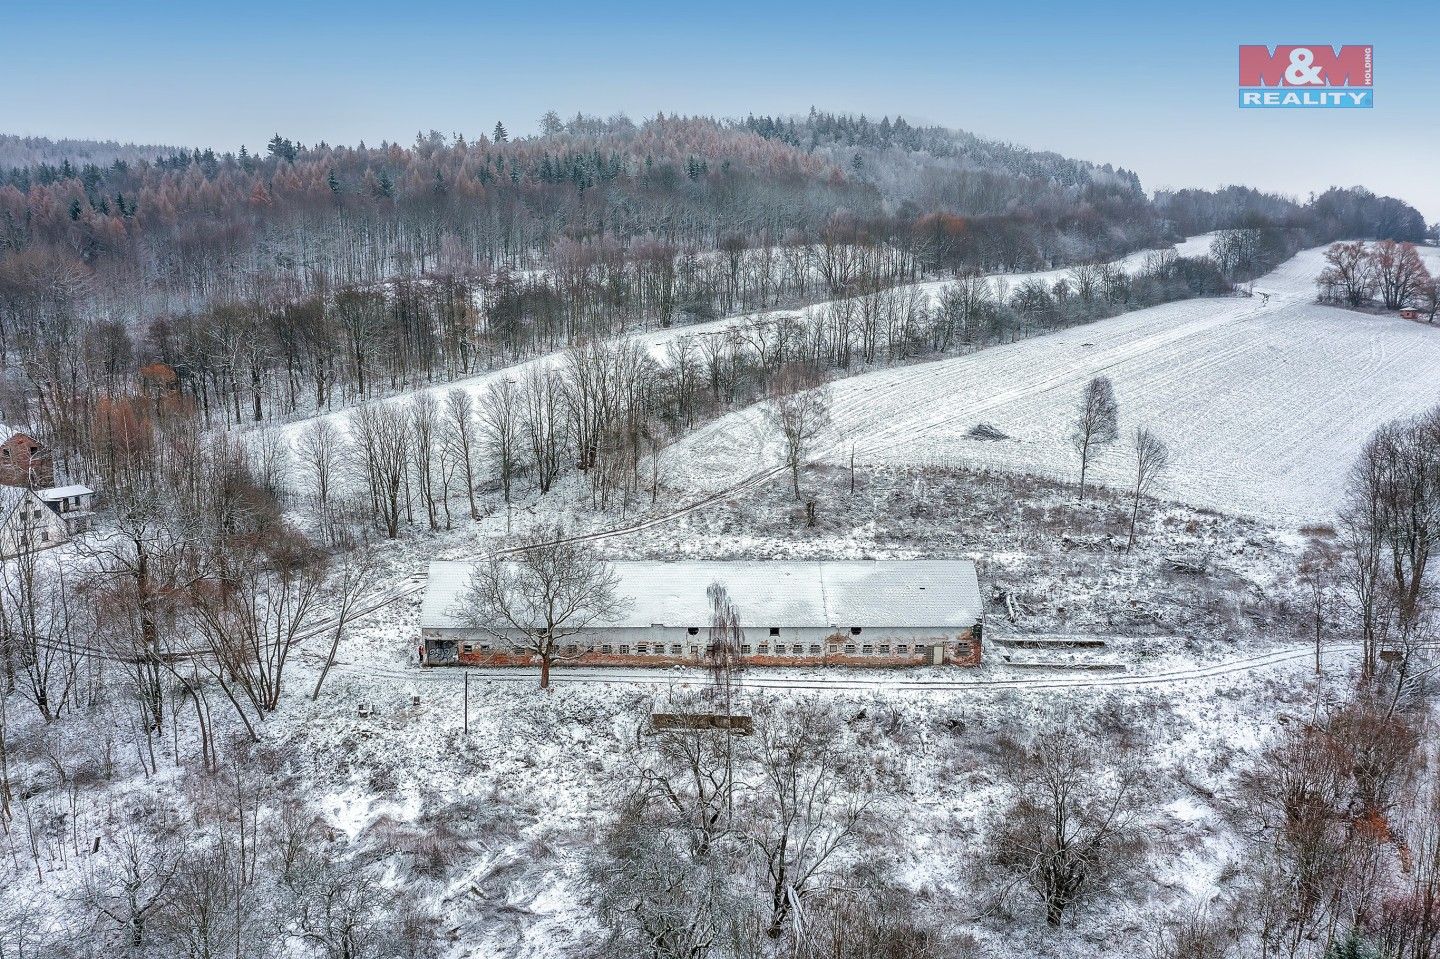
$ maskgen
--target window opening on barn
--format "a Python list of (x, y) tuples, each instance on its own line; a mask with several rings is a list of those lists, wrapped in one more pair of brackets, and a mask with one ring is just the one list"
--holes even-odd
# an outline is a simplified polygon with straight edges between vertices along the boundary
[(810, 649), (810, 654), (821, 654), (821, 646), (818, 644), (811, 644)]
[(686, 629), (688, 635), (693, 636), (698, 635), (698, 627), (690, 627)]
[(862, 627), (852, 626), (850, 630), (851, 635), (856, 636), (860, 635), (862, 631)]
[(778, 637), (780, 634), (780, 629), (777, 627), (770, 627), (768, 633), (769, 636), (774, 637)]

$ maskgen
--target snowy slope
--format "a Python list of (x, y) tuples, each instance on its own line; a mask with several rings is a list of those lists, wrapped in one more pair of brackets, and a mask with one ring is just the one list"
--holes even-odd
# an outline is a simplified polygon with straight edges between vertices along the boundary
[[(1381, 423), (1440, 403), (1440, 327), (1315, 305), (1313, 280), (1323, 266), (1322, 248), (1304, 251), (1255, 283), (1256, 297), (1182, 301), (949, 360), (861, 375), (831, 384), (833, 435), (824, 455), (835, 462), (847, 462), (853, 444), (857, 463), (963, 464), (1073, 478), (1078, 463), (1067, 437), (1083, 383), (1096, 374), (1112, 378), (1121, 409), (1122, 439), (1091, 468), (1096, 481), (1123, 487), (1129, 481), (1128, 433), (1139, 424), (1158, 432), (1171, 448), (1171, 466), (1156, 493), (1195, 505), (1299, 524), (1332, 518), (1347, 470), (1365, 439)], [(673, 477), (699, 485), (727, 476), (725, 465), (748, 455), (775, 455), (758, 409), (749, 409), (712, 423), (669, 454)], [(983, 422), (1011, 437), (1003, 441), (976, 440), (966, 434)]]
[[(419, 393), (430, 393), (439, 402), (452, 388), (461, 387), (479, 398), (493, 384), (506, 379), (520, 380), (533, 367), (557, 367), (564, 354), (557, 351), (508, 367), (406, 393), (386, 402), (405, 402)], [(753, 316), (763, 318), (785, 315), (812, 315), (827, 308), (828, 302), (797, 309), (782, 309), (763, 314), (751, 314), (741, 317), (729, 317), (709, 322), (636, 334), (635, 339), (649, 349), (654, 356), (662, 359), (668, 344), (682, 336), (712, 333), (734, 326)], [(350, 414), (348, 409), (287, 423), (275, 428), (291, 443), (311, 419), (325, 418), (344, 428)], [(1035, 277), (1051, 283), (1067, 274), (1068, 268), (1031, 273), (997, 274), (994, 279), (1012, 288)], [(1198, 256), (1207, 254), (1213, 233), (1185, 239), (1173, 248), (1181, 255)], [(1142, 266), (1148, 258), (1162, 251), (1147, 250), (1131, 254), (1115, 262), (1125, 269), (1132, 272)], [(911, 286), (927, 298), (935, 297), (949, 280), (933, 280)]]

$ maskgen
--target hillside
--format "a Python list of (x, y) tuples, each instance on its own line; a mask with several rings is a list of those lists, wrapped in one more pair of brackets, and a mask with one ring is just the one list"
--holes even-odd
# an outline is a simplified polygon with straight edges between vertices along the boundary
[[(1298, 525), (1332, 522), (1352, 463), (1373, 431), (1391, 419), (1424, 412), (1440, 402), (1440, 334), (1431, 326), (1384, 316), (1371, 316), (1313, 303), (1324, 250), (1311, 248), (1254, 282), (1255, 297), (1193, 300), (1159, 306), (951, 359), (843, 378), (830, 385), (832, 426), (822, 442), (824, 459), (835, 464), (878, 464), (1006, 469), (1071, 481), (1079, 467), (1069, 439), (1080, 391), (1091, 377), (1104, 374), (1113, 381), (1121, 413), (1122, 439), (1091, 466), (1093, 479), (1122, 490), (1130, 480), (1129, 430), (1142, 425), (1157, 432), (1171, 448), (1170, 465), (1161, 483), (1165, 496), (1188, 504)], [(730, 481), (729, 462), (767, 456), (760, 409), (734, 413), (696, 432), (671, 457), (677, 476), (701, 487)], [(977, 438), (971, 432), (981, 424), (999, 431), (1003, 440)], [(1440, 262), (1433, 249), (1425, 251), (1433, 270)]]

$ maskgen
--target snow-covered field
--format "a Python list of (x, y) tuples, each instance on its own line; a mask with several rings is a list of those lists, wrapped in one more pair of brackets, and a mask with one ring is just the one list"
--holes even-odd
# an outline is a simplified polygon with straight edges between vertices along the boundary
[[(1129, 481), (1128, 433), (1138, 425), (1156, 431), (1170, 447), (1171, 464), (1156, 494), (1191, 504), (1298, 525), (1333, 518), (1348, 469), (1366, 438), (1385, 421), (1424, 410), (1440, 402), (1440, 327), (1314, 304), (1314, 280), (1323, 267), (1322, 248), (1302, 252), (1254, 284), (1256, 296), (1180, 301), (957, 358), (854, 376), (831, 384), (832, 430), (822, 454), (832, 462), (848, 462), (853, 445), (856, 462), (987, 466), (1064, 478), (1074, 476), (1078, 462), (1068, 438), (1082, 386), (1095, 375), (1111, 377), (1120, 407), (1122, 440), (1103, 452), (1091, 468), (1096, 481), (1122, 487)], [(674, 479), (702, 488), (733, 476), (728, 464), (777, 455), (759, 408), (749, 408), (711, 423), (666, 453)], [(974, 439), (968, 433), (984, 422), (1010, 437), (1000, 441)]]

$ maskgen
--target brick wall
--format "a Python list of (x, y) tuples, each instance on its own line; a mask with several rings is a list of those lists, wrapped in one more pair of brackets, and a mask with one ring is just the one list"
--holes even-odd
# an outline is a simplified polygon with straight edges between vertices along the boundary
[(54, 478), (52, 456), (34, 438), (22, 433), (16, 433), (0, 445), (0, 484), (14, 486), (30, 486), (43, 487), (52, 485)]
[[(929, 665), (929, 656), (923, 653), (899, 655), (827, 653), (814, 655), (741, 655), (739, 660), (748, 665), (767, 667), (796, 667), (849, 666), (875, 668), (901, 668)], [(634, 667), (703, 666), (703, 659), (664, 654), (604, 653), (596, 650), (573, 658), (555, 659), (552, 666), (625, 666)], [(499, 642), (491, 641), (492, 650), (482, 650), (480, 642), (464, 641), (459, 644), (458, 660), (463, 665), (505, 667), (538, 665), (538, 659), (527, 653), (498, 648)], [(982, 655), (981, 641), (973, 631), (967, 630), (953, 637), (945, 637), (945, 665), (968, 667), (980, 665)], [(838, 646), (843, 650), (842, 643), (825, 643), (824, 648)], [(464, 651), (467, 642), (472, 644), (472, 652)]]

